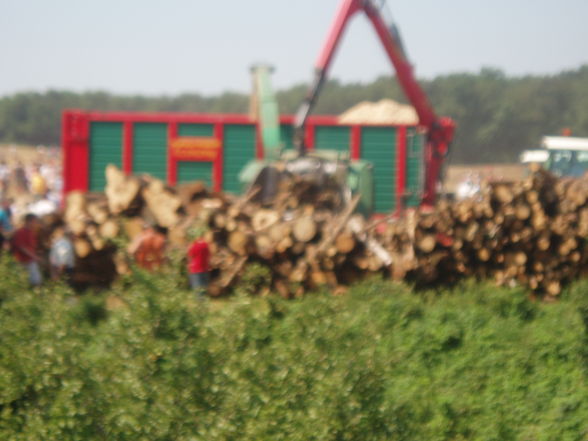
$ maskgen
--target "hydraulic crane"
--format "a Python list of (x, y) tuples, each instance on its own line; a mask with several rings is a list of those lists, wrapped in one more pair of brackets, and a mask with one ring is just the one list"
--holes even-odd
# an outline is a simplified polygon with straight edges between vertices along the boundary
[(269, 80), (270, 69), (265, 66), (257, 66), (252, 69), (254, 81), (254, 100), (257, 104), (257, 117), (262, 136), (265, 154), (264, 161), (252, 161), (241, 172), (240, 179), (245, 186), (256, 185), (261, 188), (261, 198), (270, 202), (284, 173), (292, 173), (321, 179), (326, 175), (342, 175), (341, 189), (344, 194), (359, 193), (361, 197), (359, 207), (364, 213), (369, 214), (373, 208), (373, 178), (371, 165), (365, 161), (343, 161), (335, 152), (321, 151), (309, 155), (305, 141), (305, 124), (315, 105), (346, 27), (352, 17), (363, 11), (372, 24), (396, 72), (398, 81), (408, 99), (415, 109), (419, 119), (419, 125), (426, 133), (424, 185), (420, 204), (431, 205), (435, 202), (437, 185), (443, 159), (446, 155), (453, 136), (455, 125), (451, 119), (437, 116), (428, 101), (426, 95), (414, 77), (412, 67), (407, 58), (396, 26), (392, 23), (387, 24), (382, 17), (381, 9), (383, 2), (379, 5), (373, 0), (343, 0), (316, 63), (314, 77), (307, 93), (295, 116), (293, 141), (297, 155), (288, 157), (280, 153), (277, 106)]
[(381, 12), (381, 5), (377, 5), (375, 0), (343, 0), (327, 38), (316, 63), (314, 78), (303, 102), (297, 111), (294, 124), (294, 144), (301, 156), (306, 155), (306, 147), (304, 137), (304, 127), (319, 95), (346, 27), (352, 17), (359, 12), (364, 12), (372, 24), (390, 60), (396, 71), (398, 81), (408, 99), (416, 111), (419, 118), (419, 125), (427, 131), (427, 140), (425, 152), (425, 179), (422, 203), (426, 205), (433, 205), (436, 194), (436, 189), (443, 158), (447, 155), (456, 124), (448, 117), (438, 117), (431, 106), (426, 95), (415, 78), (412, 67), (405, 54), (397, 27), (392, 23), (388, 24), (383, 20)]

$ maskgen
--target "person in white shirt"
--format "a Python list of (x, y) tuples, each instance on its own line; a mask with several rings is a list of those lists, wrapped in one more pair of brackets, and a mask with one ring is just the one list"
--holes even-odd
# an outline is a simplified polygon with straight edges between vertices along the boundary
[(52, 238), (52, 242), (49, 256), (49, 260), (51, 267), (51, 274), (54, 279), (58, 279), (63, 277), (69, 282), (73, 272), (75, 264), (75, 255), (72, 243), (68, 233), (63, 226), (55, 229)]

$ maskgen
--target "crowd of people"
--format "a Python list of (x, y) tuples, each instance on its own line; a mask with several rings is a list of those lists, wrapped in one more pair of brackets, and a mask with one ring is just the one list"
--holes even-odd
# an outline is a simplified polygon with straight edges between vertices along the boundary
[[(43, 217), (59, 211), (62, 205), (63, 184), (61, 166), (57, 150), (52, 150), (40, 146), (35, 150), (37, 161), (21, 161), (16, 149), (3, 152), (4, 156), (0, 158), (0, 251), (10, 253), (14, 258), (26, 270), (30, 286), (41, 286), (46, 276), (71, 282), (75, 267), (76, 259), (71, 233), (63, 226), (56, 227), (44, 245), (45, 250), (49, 244), (48, 252), (42, 253), (39, 241), (40, 221)], [(146, 223), (141, 233), (134, 238), (127, 248), (128, 254), (138, 267), (148, 271), (158, 271), (165, 264), (166, 244), (166, 237), (153, 225)], [(205, 295), (208, 283), (209, 247), (204, 237), (206, 232), (201, 229), (191, 231), (193, 239), (186, 252), (187, 267), (190, 285), (199, 298)]]
[[(51, 279), (56, 280), (61, 279), (71, 284), (75, 266), (75, 253), (70, 232), (63, 226), (57, 226), (53, 230), (49, 241), (50, 245), (48, 256), (44, 257), (40, 252), (39, 239), (40, 217), (33, 213), (27, 213), (23, 218), (20, 228), (13, 228), (12, 217), (10, 210), (10, 205), (5, 203), (0, 209), (0, 250), (10, 252), (14, 258), (27, 272), (29, 284), (34, 287), (42, 285), (44, 280), (43, 274), (48, 272)], [(166, 262), (166, 236), (153, 225), (146, 223), (141, 233), (136, 236), (127, 248), (128, 254), (139, 268), (152, 272), (159, 271)], [(208, 281), (210, 252), (208, 243), (205, 238), (205, 230), (199, 229), (191, 231), (192, 240), (186, 251), (186, 256), (189, 282), (192, 289), (199, 298), (205, 297)]]
[[(10, 252), (16, 261), (21, 264), (28, 274), (29, 284), (34, 287), (39, 286), (44, 282), (42, 267), (48, 268), (50, 277), (55, 280), (60, 279), (70, 282), (75, 268), (75, 254), (71, 234), (64, 226), (59, 226), (54, 229), (51, 236), (48, 258), (44, 258), (39, 252), (39, 245), (38, 234), (40, 227), (39, 217), (32, 213), (25, 214), (21, 228), (13, 229), (9, 208), (3, 207), (0, 211), (0, 231), (1, 249)], [(141, 233), (137, 235), (127, 248), (128, 253), (138, 267), (151, 272), (159, 271), (166, 262), (166, 237), (151, 224), (146, 224)], [(200, 229), (191, 233), (193, 238), (186, 251), (186, 256), (189, 282), (191, 288), (199, 298), (205, 296), (209, 278), (209, 269), (210, 251), (204, 230)]]
[(39, 239), (40, 221), (38, 216), (32, 213), (27, 213), (24, 217), (19, 228), (13, 228), (9, 207), (3, 206), (0, 212), (1, 223), (0, 234), (1, 250), (12, 254), (15, 260), (23, 266), (27, 273), (29, 284), (34, 287), (39, 286), (43, 283), (43, 274), (42, 267), (47, 267), (51, 278), (56, 279), (63, 278), (68, 281), (73, 272), (75, 261), (75, 254), (70, 236), (64, 227), (58, 227), (54, 230), (50, 239), (50, 248), (47, 260), (40, 254)]
[(7, 161), (0, 159), (0, 198), (4, 201), (3, 204), (9, 204), (14, 219), (19, 219), (27, 213), (43, 216), (58, 211), (62, 201), (63, 183), (60, 160), (47, 154), (42, 162), (34, 162), (29, 165), (25, 165), (18, 160)]
[[(0, 250), (11, 252), (16, 260), (26, 268), (30, 283), (33, 287), (40, 285), (43, 280), (40, 264), (42, 259), (38, 252), (38, 240), (39, 218), (58, 211), (61, 204), (63, 185), (60, 161), (56, 151), (39, 146), (35, 152), (39, 161), (22, 161), (15, 147), (3, 152), (5, 157), (0, 158)], [(59, 253), (51, 251), (50, 273), (57, 275), (66, 271), (65, 265), (60, 261)], [(70, 241), (70, 254), (69, 261), (73, 259), (73, 248)], [(71, 270), (74, 265), (69, 265)], [(58, 241), (52, 239), (52, 243)]]

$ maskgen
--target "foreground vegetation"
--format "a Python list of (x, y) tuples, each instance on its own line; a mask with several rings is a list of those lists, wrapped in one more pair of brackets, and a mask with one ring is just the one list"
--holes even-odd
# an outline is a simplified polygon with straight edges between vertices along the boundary
[(323, 292), (295, 301), (237, 295), (231, 299), (199, 303), (172, 275), (151, 276), (139, 272), (107, 293), (77, 297), (63, 286), (46, 287), (40, 292), (28, 291), (19, 271), (8, 261), (0, 266), (0, 439), (7, 440), (482, 440), (584, 440), (588, 438), (588, 282), (571, 287), (558, 304), (531, 303), (521, 289), (497, 289), (489, 285), (466, 284), (447, 292), (411, 293), (407, 287), (374, 280), (355, 287), (345, 296), (335, 297)]
[[(521, 151), (528, 148), (537, 148), (541, 136), (559, 134), (563, 127), (570, 128), (575, 136), (588, 136), (588, 65), (554, 75), (508, 77), (499, 70), (486, 68), (477, 73), (454, 73), (421, 82), (437, 112), (456, 119), (458, 129), (452, 146), (451, 161), (457, 163), (516, 162)], [(65, 91), (49, 91), (44, 93), (26, 92), (0, 98), (0, 142), (14, 142), (30, 144), (58, 144), (60, 137), (60, 119), (63, 108), (74, 108), (107, 111), (162, 111), (246, 113), (248, 109), (249, 93), (227, 93), (209, 97), (196, 94), (154, 97), (113, 95), (105, 92), (76, 93)], [(375, 101), (384, 98), (407, 101), (396, 81), (390, 77), (382, 77), (369, 84), (342, 84), (335, 80), (329, 81), (319, 98), (315, 114), (339, 114), (363, 100)], [(303, 99), (307, 86), (303, 84), (276, 92), (281, 113), (293, 114)], [(234, 75), (248, 75), (244, 72)]]

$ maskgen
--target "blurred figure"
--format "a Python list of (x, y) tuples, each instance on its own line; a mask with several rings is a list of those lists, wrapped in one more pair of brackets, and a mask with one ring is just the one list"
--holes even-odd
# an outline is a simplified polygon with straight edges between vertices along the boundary
[(50, 183), (50, 190), (48, 195), (48, 199), (52, 201), (56, 206), (61, 206), (63, 193), (63, 186), (62, 169), (58, 166), (54, 166), (53, 173), (53, 177)]
[(0, 164), (0, 189), (2, 197), (6, 197), (6, 194), (8, 186), (8, 180), (10, 173), (10, 169), (7, 164), (3, 161), (1, 161)]
[(51, 274), (53, 279), (64, 278), (69, 283), (74, 270), (75, 260), (75, 256), (73, 246), (69, 234), (64, 227), (58, 227), (53, 231), (49, 260), (51, 267)]
[(21, 162), (17, 162), (17, 163), (13, 170), (11, 174), (12, 182), (14, 187), (13, 190), (17, 195), (24, 194), (28, 192), (28, 181), (25, 170)]
[(209, 279), (209, 266), (210, 252), (209, 245), (205, 238), (205, 231), (202, 229), (198, 229), (192, 232), (194, 239), (190, 245), (187, 252), (188, 262), (188, 271), (190, 285), (195, 294), (201, 299), (206, 295)]
[(40, 218), (44, 217), (44, 216), (52, 214), (58, 211), (58, 204), (52, 200), (45, 198), (41, 198), (28, 205), (28, 211), (34, 214)]
[(12, 220), (12, 215), (10, 206), (11, 202), (8, 198), (3, 198), (0, 207), (0, 254), (4, 249), (4, 245), (12, 232), (13, 228), (11, 218)]
[(456, 191), (456, 196), (457, 200), (461, 200), (465, 199), (470, 198), (477, 195), (481, 190), (481, 179), (479, 175), (474, 175), (471, 173), (469, 173), (464, 181), (459, 184)]
[(48, 190), (47, 187), (47, 183), (45, 177), (41, 174), (39, 166), (35, 166), (31, 172), (30, 181), (31, 193), (38, 198), (43, 198), (46, 194)]
[(11, 246), (15, 259), (25, 267), (28, 273), (29, 282), (31, 286), (37, 286), (41, 285), (43, 280), (39, 265), (41, 259), (37, 253), (37, 233), (39, 226), (38, 218), (33, 214), (28, 213), (24, 219), (24, 226), (15, 231), (11, 241)]
[(43, 177), (47, 183), (48, 189), (52, 188), (58, 172), (57, 162), (55, 159), (51, 159), (39, 166), (39, 172)]
[(151, 271), (159, 269), (163, 265), (165, 253), (166, 239), (164, 235), (156, 230), (154, 226), (150, 224), (145, 224), (142, 231), (133, 241), (128, 248), (128, 252), (133, 255), (138, 266)]

